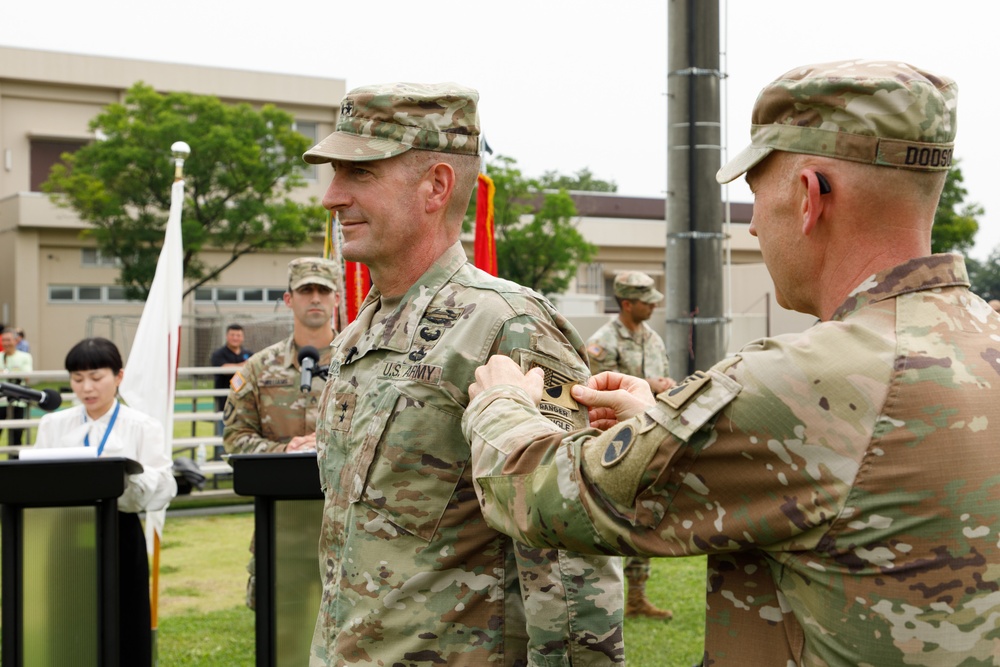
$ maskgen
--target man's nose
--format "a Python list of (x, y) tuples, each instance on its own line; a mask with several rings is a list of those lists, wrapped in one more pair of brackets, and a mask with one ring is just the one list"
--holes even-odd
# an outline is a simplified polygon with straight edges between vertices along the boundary
[(348, 206), (350, 202), (349, 196), (343, 185), (344, 180), (339, 170), (336, 170), (329, 186), (322, 200), (322, 205), (328, 210), (336, 210)]

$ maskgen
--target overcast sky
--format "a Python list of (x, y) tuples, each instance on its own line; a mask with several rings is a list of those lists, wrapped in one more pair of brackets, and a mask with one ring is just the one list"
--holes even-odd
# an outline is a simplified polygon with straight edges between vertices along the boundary
[[(600, 178), (616, 181), (622, 194), (663, 196), (666, 180), (666, 47), (668, 0), (506, 0), (502, 2), (439, 0), (434, 2), (307, 0), (297, 2), (196, 0), (104, 0), (9, 1), (1, 12), (0, 45), (340, 78), (348, 87), (388, 81), (456, 81), (480, 89), (482, 123), (494, 152), (514, 157), (528, 176), (550, 170), (571, 173), (587, 166)], [(725, 135), (730, 156), (748, 143), (750, 111), (758, 90), (778, 75), (800, 64), (854, 58), (899, 59), (956, 79), (960, 87), (956, 157), (961, 159), (969, 199), (986, 207), (973, 256), (982, 258), (1000, 243), (1000, 187), (991, 181), (989, 156), (998, 147), (995, 105), (1000, 101), (995, 71), (1000, 5), (996, 0), (840, 0), (836, 2), (792, 3), (769, 0), (722, 0)], [(728, 188), (732, 201), (752, 200), (743, 181)]]

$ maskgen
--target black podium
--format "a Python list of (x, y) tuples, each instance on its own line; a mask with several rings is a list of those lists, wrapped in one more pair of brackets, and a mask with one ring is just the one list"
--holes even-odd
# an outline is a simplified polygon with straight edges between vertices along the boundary
[(228, 459), (233, 469), (234, 489), (237, 494), (255, 497), (256, 619), (256, 667), (299, 667), (308, 664), (311, 641), (322, 589), (317, 550), (322, 518), (323, 500), (315, 452), (297, 453), (231, 455)]
[(126, 489), (127, 475), (142, 472), (142, 465), (132, 460), (118, 457), (98, 459), (0, 461), (0, 524), (2, 536), (2, 667), (31, 667), (35, 665), (87, 667), (119, 667), (118, 550), (117, 500)]

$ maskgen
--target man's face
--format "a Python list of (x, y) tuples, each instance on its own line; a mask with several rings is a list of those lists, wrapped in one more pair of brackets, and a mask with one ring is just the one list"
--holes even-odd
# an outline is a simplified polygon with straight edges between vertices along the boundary
[(231, 329), (227, 331), (226, 336), (227, 347), (234, 351), (239, 351), (242, 347), (244, 340), (244, 331), (235, 329)]
[(309, 329), (330, 328), (336, 301), (335, 294), (330, 288), (318, 284), (308, 283), (298, 287), (290, 293), (286, 292), (284, 296), (285, 304), (292, 310), (295, 321)]
[(634, 322), (638, 324), (639, 323), (644, 322), (650, 318), (656, 305), (638, 300), (629, 300), (631, 307), (631, 315)]
[(376, 269), (404, 262), (428, 231), (419, 227), (419, 193), (429, 185), (411, 164), (409, 153), (386, 159), (360, 162), (334, 161), (334, 176), (323, 200), (323, 206), (338, 213), (344, 240), (342, 251), (345, 259), (362, 262)]
[(5, 353), (10, 354), (16, 350), (17, 339), (15, 333), (5, 333), (0, 336), (0, 343), (1, 341)]

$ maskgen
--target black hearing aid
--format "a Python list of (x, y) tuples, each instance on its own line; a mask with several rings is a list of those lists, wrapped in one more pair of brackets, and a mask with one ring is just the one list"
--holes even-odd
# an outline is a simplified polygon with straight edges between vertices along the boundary
[(819, 172), (815, 172), (817, 179), (819, 183), (819, 191), (822, 196), (831, 192), (831, 187), (828, 181), (824, 175)]

